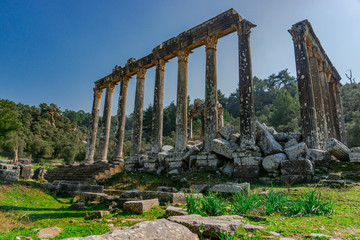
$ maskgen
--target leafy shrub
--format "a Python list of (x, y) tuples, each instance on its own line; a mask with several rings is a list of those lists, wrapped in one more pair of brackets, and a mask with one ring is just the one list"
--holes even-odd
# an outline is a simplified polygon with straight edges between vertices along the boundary
[(201, 199), (202, 210), (202, 214), (200, 215), (211, 216), (218, 216), (222, 215), (226, 212), (227, 202), (217, 193), (209, 193), (208, 196), (203, 197), (203, 199)]
[(187, 213), (190, 214), (201, 214), (201, 209), (200, 211), (201, 203), (201, 199), (198, 197), (196, 197), (192, 194), (188, 195), (190, 196), (186, 196)]
[(257, 194), (250, 195), (240, 192), (235, 192), (232, 198), (232, 204), (231, 202), (232, 208), (234, 213), (237, 214), (242, 213), (240, 214), (245, 214), (247, 211), (260, 206), (262, 203), (262, 201), (259, 195)]
[(279, 212), (283, 210), (287, 204), (288, 200), (286, 195), (282, 195), (281, 193), (270, 190), (266, 200), (265, 202), (266, 210), (266, 214), (269, 215), (273, 214), (275, 212)]
[(331, 201), (323, 200), (321, 197), (321, 193), (316, 193), (316, 190), (311, 190), (313, 191), (306, 192), (302, 194), (299, 198), (291, 202), (290, 203), (288, 208), (287, 208), (285, 213), (290, 216), (302, 216), (327, 215), (331, 214), (333, 211), (333, 204)]

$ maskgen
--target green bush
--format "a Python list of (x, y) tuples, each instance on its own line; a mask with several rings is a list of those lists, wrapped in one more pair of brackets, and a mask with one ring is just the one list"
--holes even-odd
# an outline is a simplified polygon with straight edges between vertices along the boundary
[(266, 210), (266, 214), (269, 215), (273, 214), (274, 212), (278, 212), (282, 211), (285, 207), (288, 201), (287, 197), (286, 195), (282, 195), (281, 193), (270, 190), (266, 200), (265, 202)]
[(305, 216), (324, 215), (328, 215), (332, 213), (333, 211), (333, 204), (331, 201), (323, 200), (320, 193), (316, 193), (316, 190), (311, 190), (313, 191), (306, 192), (302, 194), (299, 198), (289, 203), (289, 205), (285, 212), (288, 216)]
[(203, 197), (201, 200), (202, 210), (202, 214), (200, 215), (209, 216), (219, 216), (225, 214), (225, 213), (227, 209), (227, 201), (223, 198), (217, 193), (209, 193), (208, 196)]
[(234, 214), (240, 214), (238, 213), (244, 214), (249, 210), (261, 206), (262, 202), (261, 198), (260, 198), (259, 194), (254, 194), (249, 196), (249, 195), (242, 192), (235, 192), (232, 198), (232, 203), (231, 203)]
[(200, 206), (201, 204), (201, 199), (198, 197), (196, 197), (192, 194), (188, 195), (190, 196), (186, 196), (186, 200), (187, 212), (189, 214), (201, 214)]

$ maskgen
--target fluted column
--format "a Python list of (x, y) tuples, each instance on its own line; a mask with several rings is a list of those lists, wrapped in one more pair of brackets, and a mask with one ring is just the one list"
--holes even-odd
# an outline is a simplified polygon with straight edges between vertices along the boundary
[(99, 113), (101, 98), (102, 93), (103, 89), (95, 88), (94, 89), (94, 96), (92, 109), (92, 113), (91, 117), (90, 124), (88, 139), (87, 144), (86, 155), (84, 163), (89, 164), (93, 164), (94, 162), (94, 155), (95, 151), (96, 139), (98, 127)]
[(250, 39), (251, 28), (257, 26), (246, 20), (242, 20), (238, 25), (238, 29), (239, 57), (239, 81), (240, 103), (240, 121), (241, 143), (246, 144), (255, 144), (255, 120), (254, 105), (253, 86), (252, 67), (251, 62)]
[(338, 122), (339, 126), (339, 134), (340, 138), (339, 140), (346, 145), (347, 145), (347, 141), (345, 128), (345, 124), (343, 111), (340, 94), (340, 90), (341, 86), (340, 82), (336, 81), (335, 84), (335, 97), (337, 109)]
[(324, 108), (324, 115), (326, 120), (327, 132), (327, 137), (330, 138), (335, 136), (334, 133), (334, 129), (330, 107), (329, 90), (328, 82), (327, 81), (327, 77), (325, 69), (324, 62), (320, 62), (319, 69), (320, 78), (321, 90), (323, 98)]
[(312, 53), (309, 59), (311, 72), (312, 84), (313, 89), (314, 93), (314, 100), (316, 112), (317, 120), (317, 130), (319, 137), (319, 145), (322, 149), (325, 147), (325, 143), (328, 137), (326, 117), (324, 107), (324, 98), (322, 92), (321, 79), (319, 71), (319, 65), (317, 57), (317, 50), (314, 46), (309, 52), (311, 52)]
[(133, 116), (132, 129), (133, 129), (132, 134), (132, 139), (130, 152), (130, 156), (135, 156), (139, 154), (140, 153), (141, 145), (142, 132), (143, 120), (143, 111), (144, 89), (144, 85), (146, 69), (142, 68), (137, 70), (137, 75), (136, 92)]
[(211, 36), (206, 39), (206, 71), (205, 94), (205, 113), (206, 111), (204, 125), (205, 130), (204, 135), (204, 151), (210, 151), (212, 140), (216, 137), (217, 133), (218, 120), (217, 105), (218, 100), (217, 97), (217, 79), (216, 58), (216, 54), (217, 36)]
[(111, 117), (112, 99), (115, 86), (115, 84), (111, 83), (107, 85), (106, 90), (106, 95), (105, 100), (103, 117), (102, 121), (102, 125), (100, 135), (99, 152), (97, 162), (106, 162), (107, 160), (109, 137), (111, 121)]
[(117, 120), (117, 124), (115, 136), (115, 140), (114, 138), (115, 143), (114, 150), (112, 158), (113, 161), (122, 161), (123, 159), (123, 155), (124, 133), (125, 131), (126, 113), (127, 93), (128, 89), (128, 83), (130, 79), (131, 78), (127, 76), (123, 76), (120, 81), (120, 92), (118, 105)]
[(175, 152), (180, 153), (178, 152), (182, 152), (186, 149), (187, 139), (187, 104), (188, 106), (187, 97), (187, 68), (188, 58), (190, 51), (185, 49), (181, 49), (177, 54), (178, 58), (178, 73), (177, 90), (176, 113), (176, 125), (175, 148)]
[(164, 89), (164, 81), (165, 63), (167, 62), (163, 59), (158, 59), (156, 65), (155, 87), (154, 90), (154, 102), (153, 109), (152, 124), (153, 122), (152, 129), (152, 145), (151, 149), (152, 153), (159, 153), (162, 146), (163, 125), (163, 121)]
[(299, 99), (300, 103), (301, 121), (303, 133), (303, 138), (305, 142), (309, 148), (319, 148), (319, 136), (317, 130), (317, 121), (313, 89), (312, 84), (310, 65), (309, 60), (309, 56), (307, 50), (305, 30), (298, 28), (293, 27), (289, 32), (290, 32), (293, 38), (294, 44), (296, 63), (298, 86)]

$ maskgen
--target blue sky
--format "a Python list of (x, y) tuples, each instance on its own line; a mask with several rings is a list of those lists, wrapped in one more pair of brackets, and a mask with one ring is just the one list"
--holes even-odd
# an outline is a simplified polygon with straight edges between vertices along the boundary
[[(242, 17), (258, 25), (251, 32), (251, 43), (253, 74), (262, 78), (286, 68), (295, 76), (295, 66), (294, 51), (291, 36), (287, 31), (296, 22), (306, 19), (310, 21), (327, 54), (343, 78), (342, 83), (346, 82), (345, 72), (351, 68), (355, 79), (360, 82), (360, 0), (255, 0), (184, 0), (180, 1), (160, 0), (105, 1), (85, 0), (33, 0), (29, 1), (9, 0), (0, 0), (0, 98), (31, 105), (38, 105), (43, 102), (56, 104), (62, 109), (91, 111), (94, 82), (111, 72), (115, 65), (124, 65), (130, 57), (140, 58), (150, 53), (152, 49), (162, 42), (231, 8), (236, 9)], [(217, 54), (218, 76), (218, 88), (228, 95), (236, 89), (238, 81), (237, 35), (235, 33), (219, 40)], [(189, 57), (188, 92), (192, 101), (196, 98), (204, 98), (205, 64), (205, 48), (197, 48)], [(176, 100), (177, 60), (173, 58), (165, 67), (165, 105)], [(145, 87), (145, 108), (153, 102), (153, 94), (155, 69), (151, 68), (146, 72)], [(129, 82), (127, 114), (132, 113), (135, 94), (135, 77)], [(116, 86), (113, 102), (113, 114), (116, 114), (119, 86)]]

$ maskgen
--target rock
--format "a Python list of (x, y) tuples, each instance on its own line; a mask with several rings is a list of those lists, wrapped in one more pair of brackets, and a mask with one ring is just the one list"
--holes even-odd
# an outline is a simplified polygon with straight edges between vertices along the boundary
[(168, 174), (171, 175), (178, 175), (179, 173), (178, 169), (174, 169), (174, 170), (169, 171)]
[(31, 179), (34, 173), (33, 170), (32, 165), (21, 165), (23, 164), (19, 165), (21, 169), (20, 172), (20, 178), (27, 180)]
[(294, 184), (305, 183), (310, 182), (312, 178), (312, 175), (281, 175), (280, 178), (281, 183), (284, 185), (290, 185), (290, 186)]
[(260, 230), (265, 230), (265, 228), (260, 226), (250, 224), (246, 224), (242, 226), (244, 229), (250, 232), (256, 232)]
[(332, 237), (327, 235), (315, 233), (312, 233), (304, 237), (307, 238), (322, 239), (336, 240)]
[(320, 181), (324, 184), (323, 185), (327, 186), (336, 187), (345, 187), (346, 185), (346, 181), (344, 180), (328, 180), (324, 179), (326, 180), (322, 180)]
[(282, 161), (287, 159), (287, 156), (283, 153), (277, 153), (279, 154), (270, 155), (265, 157), (262, 162), (262, 166), (263, 166), (265, 170), (270, 172), (278, 169)]
[(90, 215), (85, 216), (85, 220), (90, 220), (103, 218), (105, 215), (109, 215), (111, 213), (108, 211), (99, 211), (94, 213), (93, 213)]
[(257, 144), (265, 155), (269, 155), (277, 153), (283, 152), (283, 147), (275, 140), (273, 136), (267, 129), (264, 125), (258, 122), (256, 122), (256, 140)]
[(306, 158), (306, 157), (309, 153), (308, 149), (305, 143), (303, 142), (302, 142), (298, 144), (288, 148), (285, 148), (285, 152), (289, 160), (297, 160), (299, 157)]
[(32, 178), (36, 180), (43, 179), (44, 179), (44, 178), (46, 171), (44, 168), (40, 167), (36, 169)]
[(234, 143), (239, 144), (239, 142), (241, 134), (239, 133), (234, 133), (236, 134), (232, 134), (229, 140), (229, 141)]
[(179, 192), (176, 188), (172, 187), (161, 186), (157, 187), (157, 191), (167, 192), (171, 192), (176, 193), (174, 192)]
[(307, 159), (303, 159), (305, 160), (283, 160), (281, 163), (281, 174), (284, 175), (314, 175), (314, 169), (312, 163)]
[(272, 127), (267, 126), (265, 123), (263, 123), (264, 127), (273, 135), (277, 134), (277, 131)]
[(198, 236), (182, 225), (174, 222), (169, 221), (165, 219), (159, 219), (151, 221), (145, 221), (137, 224), (131, 227), (125, 229), (117, 228), (114, 230), (103, 235), (97, 235), (85, 237), (77, 237), (65, 239), (68, 240), (113, 240), (117, 239), (136, 240), (158, 240), (162, 239), (164, 240), (168, 239), (175, 240), (199, 240)]
[(141, 196), (142, 192), (141, 190), (133, 189), (134, 190), (130, 190), (125, 192), (120, 195), (121, 198), (139, 198)]
[(192, 186), (191, 189), (194, 193), (203, 193), (203, 194), (208, 190), (210, 186), (207, 184), (196, 184)]
[(287, 142), (288, 140), (288, 136), (287, 134), (283, 132), (278, 132), (280, 133), (277, 133), (273, 135), (274, 139), (278, 142)]
[(251, 193), (250, 192), (250, 184), (248, 183), (231, 183), (227, 184), (218, 184), (213, 186), (208, 190), (209, 192), (228, 193), (232, 194), (235, 192), (243, 192), (247, 194)]
[(328, 152), (323, 150), (317, 149), (308, 149), (309, 153), (309, 160), (315, 163), (316, 164), (322, 164), (326, 163), (331, 160), (331, 154)]
[(157, 199), (150, 199), (146, 200), (130, 201), (124, 203), (123, 208), (125, 210), (126, 210), (139, 214), (143, 214), (143, 213), (148, 211), (154, 206), (159, 205), (159, 200)]
[(238, 145), (232, 142), (228, 141), (224, 139), (218, 138), (214, 138), (211, 145), (211, 151), (212, 151), (227, 158), (232, 159), (232, 153), (235, 152), (238, 147)]
[(93, 201), (100, 200), (102, 196), (103, 197), (107, 196), (107, 194), (103, 193), (84, 192), (76, 192), (76, 195), (78, 195), (80, 199), (80, 200), (85, 201)]
[(188, 215), (187, 211), (186, 210), (186, 209), (170, 206), (169, 205), (166, 209), (165, 217), (176, 216)]
[(0, 180), (12, 182), (13, 181), (17, 181), (19, 179), (20, 173), (20, 169), (0, 169)]
[(231, 161), (229, 161), (224, 167), (220, 169), (220, 171), (221, 173), (226, 175), (230, 177), (232, 176), (234, 170), (234, 166), (235, 167), (233, 162)]
[(159, 175), (160, 175), (165, 172), (165, 167), (160, 167), (156, 170), (156, 174)]
[(228, 123), (229, 124), (227, 124), (219, 130), (219, 134), (226, 140), (229, 141), (232, 135), (238, 133), (238, 131), (235, 127)]
[(203, 217), (199, 215), (193, 214), (194, 215), (180, 216), (173, 216), (168, 218), (168, 220), (181, 224), (189, 229), (194, 233), (206, 238), (216, 238), (218, 233), (219, 234), (224, 232), (233, 235), (238, 228), (243, 225), (245, 221), (240, 216), (236, 215), (228, 215), (213, 217)]
[(199, 148), (198, 148), (195, 146), (191, 146), (188, 151), (187, 151), (183, 157), (183, 160), (187, 162), (189, 161), (191, 156), (196, 155), (200, 152)]
[(39, 231), (37, 235), (40, 239), (44, 239), (56, 237), (58, 235), (63, 231), (63, 229), (58, 227), (47, 227), (49, 228), (44, 228)]
[(347, 161), (351, 160), (349, 158), (350, 149), (347, 147), (342, 143), (336, 139), (334, 138), (330, 138), (326, 143), (326, 150), (328, 151), (338, 159), (338, 160), (343, 161)]
[(354, 147), (352, 148), (351, 149), (349, 155), (350, 162), (356, 163), (360, 163), (360, 147)]
[(237, 158), (239, 157), (234, 158), (234, 164), (237, 166), (261, 166), (262, 161), (263, 159), (262, 157), (246, 156), (245, 157)]
[(298, 141), (295, 139), (291, 139), (285, 143), (284, 148), (288, 148), (294, 146), (298, 144)]
[(163, 147), (162, 145), (161, 152), (173, 152), (174, 151), (174, 147), (169, 145), (164, 145)]
[(342, 173), (340, 172), (338, 173), (329, 173), (328, 177), (327, 178), (327, 179), (332, 180), (342, 180), (343, 178)]
[(260, 168), (259, 166), (238, 166), (234, 168), (233, 174), (233, 178), (237, 179), (252, 179), (254, 180), (259, 176)]
[(71, 208), (76, 209), (84, 209), (85, 207), (85, 202), (76, 202), (78, 203), (73, 203), (71, 206)]
[(302, 134), (300, 133), (293, 132), (289, 132), (288, 135), (288, 139), (294, 139), (298, 142), (302, 142)]

